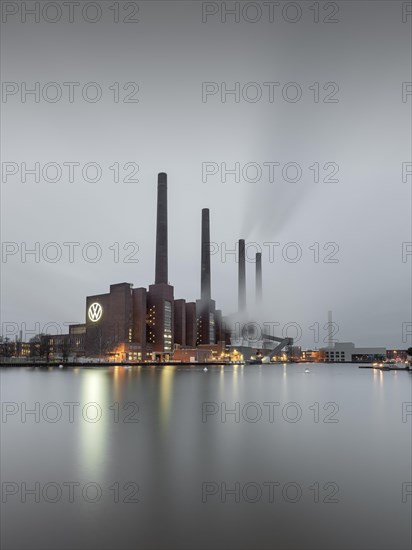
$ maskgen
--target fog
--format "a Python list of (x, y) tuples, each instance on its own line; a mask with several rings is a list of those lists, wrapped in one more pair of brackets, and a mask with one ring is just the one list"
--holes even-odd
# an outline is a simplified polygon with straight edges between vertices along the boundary
[[(2, 17), (2, 141), (1, 224), (2, 254), (1, 319), (4, 333), (39, 331), (47, 323), (84, 322), (86, 296), (109, 291), (109, 284), (126, 281), (145, 288), (154, 281), (156, 189), (157, 172), (167, 171), (169, 202), (169, 277), (177, 297), (193, 301), (200, 296), (200, 246), (201, 208), (210, 207), (212, 251), (212, 296), (225, 315), (237, 311), (237, 257), (231, 253), (240, 237), (247, 241), (247, 287), (250, 318), (279, 324), (280, 333), (289, 322), (302, 328), (298, 346), (321, 347), (325, 340), (328, 309), (339, 327), (337, 339), (363, 345), (405, 348), (412, 345), (411, 304), (411, 101), (411, 80), (410, 15), (402, 14), (402, 2), (334, 2), (337, 12), (320, 2), (319, 24), (309, 2), (296, 2), (301, 12), (283, 2), (270, 13), (263, 3), (239, 4), (238, 15), (222, 14), (223, 7), (236, 9), (235, 2), (131, 2), (139, 8), (136, 14), (121, 1), (118, 24), (108, 2), (100, 2), (101, 19), (93, 23), (93, 7), (85, 15), (74, 10), (72, 24), (65, 8), (60, 21), (48, 22), (56, 16), (52, 7), (39, 15), (39, 22), (20, 12)], [(254, 252), (262, 251), (264, 304), (259, 311), (254, 310)], [(24, 175), (24, 167), (38, 173)], [(124, 16), (138, 21), (125, 23)]]

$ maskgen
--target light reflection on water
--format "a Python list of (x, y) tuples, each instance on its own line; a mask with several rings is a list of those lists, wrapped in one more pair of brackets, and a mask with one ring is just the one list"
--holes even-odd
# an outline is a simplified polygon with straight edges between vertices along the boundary
[[(92, 473), (89, 465), (93, 465), (93, 474), (103, 475), (105, 464), (104, 460), (107, 455), (107, 438), (109, 417), (100, 413), (101, 403), (106, 402), (110, 394), (109, 381), (107, 376), (102, 376), (100, 372), (96, 370), (88, 370), (84, 372), (79, 397), (75, 399), (81, 404), (91, 404), (81, 413), (87, 416), (88, 421), (78, 422), (80, 451), (78, 454), (78, 471), (82, 471), (84, 465), (89, 464), (88, 472)], [(113, 379), (113, 395), (118, 399), (119, 386), (118, 381), (118, 371), (115, 369)]]
[[(1, 481), (29, 484), (55, 482), (99, 483), (103, 495), (97, 503), (90, 503), (80, 496), (72, 504), (63, 498), (58, 502), (21, 502), (20, 494), (9, 497), (1, 507), (1, 549), (158, 549), (162, 548), (299, 549), (409, 549), (411, 538), (410, 518), (412, 496), (402, 503), (402, 484), (412, 481), (411, 433), (412, 416), (402, 423), (402, 403), (412, 402), (410, 373), (379, 372), (350, 365), (309, 365), (310, 373), (305, 373), (306, 364), (267, 366), (216, 366), (203, 373), (203, 367), (174, 365), (159, 367), (47, 369), (9, 368), (0, 370), (1, 402), (27, 403), (29, 410), (36, 402), (61, 404), (64, 414), (60, 421), (21, 422), (19, 414), (10, 416), (1, 423)], [(249, 502), (241, 493), (239, 503), (232, 494), (223, 502), (222, 483), (233, 489), (236, 483), (252, 483), (265, 490), (267, 481), (279, 483), (276, 502), (270, 502), (265, 491), (258, 502)], [(139, 503), (113, 502), (116, 482), (122, 489), (128, 481), (139, 485)], [(85, 422), (80, 409), (92, 401), (101, 407), (102, 415), (98, 422)], [(303, 497), (295, 504), (282, 498), (282, 490), (288, 482), (301, 489)], [(322, 503), (324, 483), (334, 483), (339, 487), (337, 503)], [(218, 492), (202, 503), (202, 485), (205, 481), (217, 484)], [(79, 402), (74, 423), (69, 423), (64, 402)], [(218, 410), (202, 422), (202, 405), (208, 401)], [(333, 422), (323, 422), (332, 411), (330, 402), (339, 406)], [(318, 481), (322, 499), (314, 503), (314, 483)], [(301, 418), (297, 421), (287, 421), (282, 414), (293, 416), (300, 408)], [(269, 422), (267, 403), (273, 403), (274, 421)], [(260, 408), (263, 416), (255, 421), (254, 412)], [(221, 420), (225, 406), (229, 414)], [(239, 418), (232, 412), (239, 406)], [(122, 501), (128, 491), (121, 490)], [(138, 404), (138, 412), (129, 406)]]
[(177, 367), (175, 366), (165, 366), (160, 372), (159, 407), (159, 415), (163, 431), (167, 430), (169, 417), (170, 417), (173, 386), (174, 374)]

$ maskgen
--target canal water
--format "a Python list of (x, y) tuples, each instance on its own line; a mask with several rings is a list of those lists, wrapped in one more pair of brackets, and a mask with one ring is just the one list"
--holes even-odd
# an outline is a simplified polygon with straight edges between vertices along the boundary
[(412, 463), (412, 375), (406, 372), (379, 372), (350, 365), (277, 365), (208, 367), (188, 366), (43, 369), (6, 367), (0, 370), (1, 415), (1, 550), (180, 549), (406, 550), (411, 547)]

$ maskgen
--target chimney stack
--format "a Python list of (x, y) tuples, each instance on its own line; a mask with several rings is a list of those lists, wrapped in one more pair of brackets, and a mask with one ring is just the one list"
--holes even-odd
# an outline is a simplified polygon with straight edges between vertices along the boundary
[(238, 277), (238, 306), (239, 312), (244, 312), (246, 309), (246, 276), (245, 253), (245, 240), (240, 238), (239, 243), (239, 254)]
[(157, 212), (156, 246), (155, 284), (164, 283), (168, 284), (168, 243), (167, 220), (167, 173), (159, 173), (158, 176)]
[(260, 306), (262, 301), (262, 261), (261, 263), (262, 258), (262, 254), (259, 252), (257, 253), (256, 254), (256, 305)]
[(209, 209), (205, 208), (202, 211), (201, 243), (201, 301), (209, 301), (211, 298), (211, 282), (210, 259), (210, 230)]

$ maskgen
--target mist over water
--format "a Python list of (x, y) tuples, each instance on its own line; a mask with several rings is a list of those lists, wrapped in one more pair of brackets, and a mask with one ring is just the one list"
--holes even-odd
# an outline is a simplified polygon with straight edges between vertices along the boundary
[[(405, 372), (377, 372), (352, 365), (291, 365), (210, 367), (205, 373), (200, 366), (62, 369), (2, 368), (0, 375), (3, 409), (1, 429), (1, 470), (3, 501), (1, 507), (1, 546), (4, 550), (163, 549), (245, 549), (342, 550), (353, 549), (406, 550), (411, 546), (411, 416), (404, 404), (411, 403), (411, 375)], [(23, 482), (28, 490), (33, 488), (39, 484), (39, 503), (28, 493), (23, 503)], [(5, 415), (5, 403), (15, 403), (17, 411)], [(73, 483), (73, 502), (69, 501), (68, 483)], [(39, 402), (39, 418), (29, 412)], [(70, 423), (68, 403), (76, 403)], [(60, 420), (53, 422), (59, 409), (63, 412)], [(53, 503), (60, 486), (61, 498)]]

